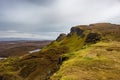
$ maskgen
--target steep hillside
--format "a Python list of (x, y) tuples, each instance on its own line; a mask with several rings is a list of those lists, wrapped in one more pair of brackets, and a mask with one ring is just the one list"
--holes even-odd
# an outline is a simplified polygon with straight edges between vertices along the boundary
[(9, 58), (0, 62), (0, 80), (17, 80), (50, 80), (48, 79), (55, 80), (118, 80), (120, 79), (119, 75), (120, 71), (120, 61), (119, 63), (120, 57), (120, 47), (119, 43), (120, 39), (120, 25), (113, 24), (107, 23), (96, 23), (98, 24), (83, 25), (79, 25), (71, 28), (71, 30), (69, 34), (64, 34), (62, 33), (57, 39), (47, 46), (45, 47), (39, 52), (32, 54), (16, 58)]
[(69, 59), (63, 62), (59, 70), (55, 73), (54, 74), (51, 78), (51, 80), (120, 80), (120, 74), (119, 76), (120, 72), (120, 42), (113, 41), (115, 42), (99, 42), (93, 45), (91, 45), (87, 46), (80, 50), (75, 52), (72, 52), (68, 54), (62, 55), (65, 57), (69, 57)]

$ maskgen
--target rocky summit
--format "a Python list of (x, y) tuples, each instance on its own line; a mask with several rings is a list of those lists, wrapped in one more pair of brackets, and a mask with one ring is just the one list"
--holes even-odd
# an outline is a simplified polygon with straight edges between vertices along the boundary
[(63, 33), (58, 36), (58, 38), (45, 47), (40, 51), (33, 54), (25, 55), (21, 57), (13, 57), (5, 59), (0, 61), (0, 80), (120, 80), (120, 75), (119, 77), (120, 71), (120, 25), (116, 24), (106, 23), (95, 23), (97, 24), (83, 25), (78, 25), (74, 27), (71, 28), (70, 33), (66, 34)]

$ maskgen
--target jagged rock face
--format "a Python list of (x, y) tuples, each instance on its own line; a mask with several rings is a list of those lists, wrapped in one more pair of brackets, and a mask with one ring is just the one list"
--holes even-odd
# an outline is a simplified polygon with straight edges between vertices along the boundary
[[(85, 35), (84, 32), (84, 31), (89, 30), (90, 30), (90, 26), (75, 26), (77, 27), (73, 27), (72, 26), (71, 31), (69, 35), (73, 35), (71, 34), (75, 33), (79, 36), (81, 36)], [(95, 43), (100, 40), (101, 37), (100, 34), (96, 33), (92, 33), (90, 32), (87, 36), (87, 37), (85, 41), (87, 43)], [(92, 29), (91, 30), (92, 32)]]
[(87, 36), (87, 37), (85, 42), (88, 43), (97, 43), (95, 42), (100, 41), (101, 37), (100, 34), (96, 33), (89, 33)]
[(72, 27), (70, 33), (67, 35), (68, 37), (73, 36), (71, 35), (75, 33), (79, 36), (83, 36), (84, 34), (83, 33), (87, 27), (86, 25), (81, 25), (83, 26), (78, 26)]
[(61, 34), (60, 34), (56, 40), (56, 41), (60, 41), (64, 39), (67, 35), (63, 33)]
[(120, 41), (120, 34), (119, 36), (120, 32), (120, 25), (113, 24), (109, 23), (95, 23), (97, 24), (84, 25), (80, 25), (73, 27), (72, 27), (70, 32), (67, 36), (69, 37), (73, 35), (75, 33), (82, 38), (85, 36), (86, 31), (88, 31), (89, 34), (88, 34), (86, 42), (91, 42), (89, 41), (93, 42), (97, 42), (96, 41), (101, 39), (99, 38), (103, 38), (100, 40), (113, 40)]
[(82, 28), (76, 27), (72, 27), (71, 30), (70, 34), (76, 33), (76, 34), (80, 36), (82, 33), (83, 35), (84, 30), (80, 29)]

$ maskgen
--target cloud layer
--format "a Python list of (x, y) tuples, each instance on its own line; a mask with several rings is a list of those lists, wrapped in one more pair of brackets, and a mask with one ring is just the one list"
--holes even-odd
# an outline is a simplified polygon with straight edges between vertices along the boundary
[[(27, 37), (43, 39), (55, 39), (59, 33), (65, 32), (65, 33), (69, 32), (69, 28), (76, 25), (81, 24), (87, 24), (101, 22), (108, 22), (120, 24), (120, 0), (0, 0), (0, 30), (3, 32), (1, 33), (0, 31), (0, 37), (6, 37), (4, 36), (15, 37)], [(18, 31), (16, 32), (9, 32), (9, 34), (6, 34), (5, 35), (6, 31)]]

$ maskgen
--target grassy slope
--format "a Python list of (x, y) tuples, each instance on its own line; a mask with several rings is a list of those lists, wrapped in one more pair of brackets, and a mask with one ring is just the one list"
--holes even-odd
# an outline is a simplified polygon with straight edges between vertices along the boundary
[(19, 57), (11, 57), (5, 60), (0, 61), (0, 80), (4, 80), (2, 79), (6, 80), (10, 79), (8, 80), (16, 80), (17, 77), (17, 80), (22, 80), (21, 77), (20, 77), (16, 74), (19, 72), (17, 72), (19, 69), (18, 64), (19, 66), (19, 59), (20, 61)]
[[(20, 80), (24, 79), (35, 80), (33, 79), (39, 80), (37, 79), (42, 79), (47, 75), (44, 73), (48, 73), (51, 69), (52, 71), (52, 67), (54, 69), (55, 65), (57, 67), (56, 65), (58, 61), (58, 58), (64, 53), (72, 52), (76, 50), (79, 50), (83, 45), (84, 43), (84, 39), (86, 38), (80, 38), (82, 37), (75, 35), (77, 34), (73, 34), (71, 37), (67, 38), (66, 38), (63, 40), (59, 42), (55, 41), (46, 47), (42, 49), (41, 53), (39, 53), (28, 55), (24, 57), (24, 55), (20, 61), (16, 63), (19, 64), (14, 67), (13, 65), (15, 65), (17, 60), (15, 57), (15, 59), (13, 58), (5, 60), (3, 62), (2, 61), (0, 65), (2, 65), (5, 67), (3, 69), (2, 66), (0, 68), (2, 70), (0, 75), (2, 76), (3, 74), (3, 76), (8, 75), (14, 76), (13, 79), (11, 77), (11, 80), (13, 80), (15, 79), (15, 77), (22, 79)], [(6, 77), (9, 77), (5, 79), (7, 79), (10, 77), (8, 76)], [(7, 62), (7, 66), (5, 65)], [(43, 68), (46, 67), (46, 69)], [(13, 59), (15, 60), (10, 60)], [(10, 62), (12, 61), (13, 63)], [(52, 59), (52, 63), (51, 61)], [(17, 71), (16, 69), (17, 67)], [(42, 70), (42, 74), (41, 72)], [(13, 70), (14, 69), (16, 70)]]
[(64, 62), (61, 67), (60, 70), (55, 73), (51, 78), (51, 80), (120, 80), (120, 75), (119, 77), (120, 71), (120, 42), (99, 42), (99, 43), (89, 46), (85, 47), (82, 49), (78, 51), (74, 52), (70, 54), (65, 55), (68, 56), (69, 56), (70, 59)]

